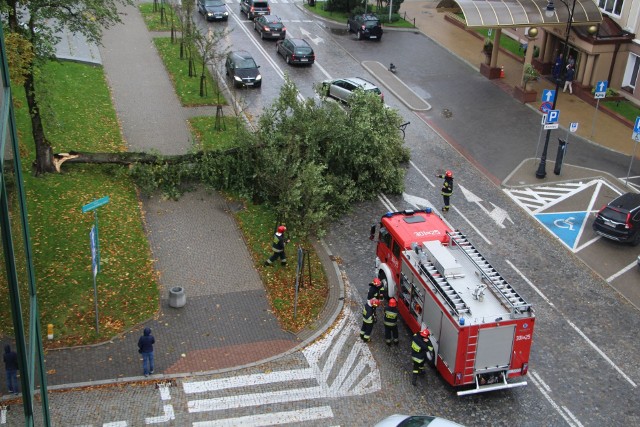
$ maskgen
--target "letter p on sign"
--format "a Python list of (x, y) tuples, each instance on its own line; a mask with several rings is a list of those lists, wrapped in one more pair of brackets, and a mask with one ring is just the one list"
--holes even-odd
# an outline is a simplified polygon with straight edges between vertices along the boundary
[(551, 124), (552, 123), (557, 123), (559, 118), (560, 111), (558, 110), (549, 110), (547, 114), (547, 123)]

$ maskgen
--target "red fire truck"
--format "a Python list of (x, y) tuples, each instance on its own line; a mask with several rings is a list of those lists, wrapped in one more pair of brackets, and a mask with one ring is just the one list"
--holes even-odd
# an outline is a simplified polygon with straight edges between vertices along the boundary
[[(527, 375), (535, 318), (533, 309), (489, 263), (461, 232), (452, 230), (438, 214), (428, 209), (415, 211), (389, 212), (382, 217), (378, 234), (376, 253), (376, 273), (388, 290), (389, 296), (397, 298), (399, 311), (406, 324), (414, 333), (427, 328), (434, 352), (427, 355), (427, 360), (451, 386), (459, 387), (458, 396), (526, 385), (526, 381), (508, 383), (508, 379)], [(371, 238), (375, 238), (376, 226), (371, 229)]]

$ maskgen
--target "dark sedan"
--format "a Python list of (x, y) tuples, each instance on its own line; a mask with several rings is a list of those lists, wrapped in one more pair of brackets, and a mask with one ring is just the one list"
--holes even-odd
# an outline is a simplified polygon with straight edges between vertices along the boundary
[(225, 3), (221, 0), (198, 0), (198, 9), (199, 13), (203, 15), (207, 21), (211, 21), (220, 20), (227, 21), (229, 15)]
[(262, 15), (257, 17), (254, 21), (254, 28), (260, 35), (261, 39), (269, 38), (272, 39), (285, 39), (286, 35), (286, 29), (280, 18), (274, 15)]
[(288, 39), (280, 40), (276, 42), (276, 47), (277, 53), (283, 56), (287, 64), (306, 64), (310, 65), (314, 63), (315, 59), (315, 55), (313, 50), (309, 44), (303, 39), (288, 38)]

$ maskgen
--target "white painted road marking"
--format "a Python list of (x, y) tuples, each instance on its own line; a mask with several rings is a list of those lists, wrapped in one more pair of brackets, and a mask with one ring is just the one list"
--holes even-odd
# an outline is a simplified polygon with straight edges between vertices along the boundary
[(169, 421), (174, 420), (175, 418), (174, 410), (172, 405), (164, 405), (163, 408), (164, 414), (160, 416), (154, 417), (149, 417), (145, 418), (145, 424), (154, 424), (165, 423)]
[(481, 202), (484, 200), (482, 199), (461, 185), (459, 183), (458, 186), (463, 194), (467, 201), (477, 204), (498, 226), (502, 228), (506, 228), (503, 221), (507, 220), (513, 224), (513, 222), (509, 215), (507, 211), (497, 206), (493, 203), (489, 202), (494, 208), (490, 211), (484, 207), (484, 206)]
[(253, 415), (212, 421), (197, 422), (193, 423), (193, 427), (221, 427), (236, 426), (251, 427), (266, 426), (295, 423), (300, 423), (306, 421), (310, 421), (318, 419), (333, 418), (333, 413), (330, 407), (326, 406), (309, 408), (300, 410)]

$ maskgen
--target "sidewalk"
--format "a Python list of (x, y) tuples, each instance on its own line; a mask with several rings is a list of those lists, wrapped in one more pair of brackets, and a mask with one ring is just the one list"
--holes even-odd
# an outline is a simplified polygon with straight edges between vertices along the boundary
[[(484, 40), (475, 36), (445, 19), (446, 13), (437, 12), (436, 7), (440, 0), (404, 0), (399, 13), (406, 14), (406, 19), (412, 23), (415, 18), (415, 25), (420, 31), (477, 70), (484, 60), (484, 55), (481, 51)], [(557, 101), (557, 109), (561, 111), (560, 120), (560, 127), (567, 128), (571, 122), (579, 122), (577, 134), (587, 140), (620, 153), (632, 155), (634, 147), (634, 142), (631, 138), (633, 130), (599, 110), (596, 114), (596, 109), (576, 96), (560, 92)], [(498, 66), (503, 66), (505, 71), (505, 78), (492, 81), (506, 91), (511, 92), (515, 86), (520, 84), (523, 68), (523, 64), (501, 51), (498, 60)], [(540, 98), (543, 89), (555, 89), (555, 85), (546, 79), (542, 78), (530, 86), (538, 92), (538, 100), (534, 103), (528, 104), (531, 108), (537, 110), (540, 104)], [(640, 152), (635, 154), (640, 157)]]
[[(105, 343), (97, 345), (48, 351), (45, 358), (49, 389), (143, 380), (141, 358), (137, 351), (137, 341), (145, 327), (150, 327), (156, 339), (154, 379), (184, 376), (230, 370), (253, 365), (288, 354), (312, 341), (331, 325), (341, 310), (344, 291), (338, 270), (324, 246), (317, 244), (316, 250), (324, 265), (329, 279), (329, 291), (327, 303), (317, 322), (296, 335), (282, 330), (270, 309), (265, 290), (241, 234), (230, 212), (241, 206), (230, 206), (221, 195), (200, 189), (186, 194), (177, 201), (167, 201), (156, 196), (142, 199), (145, 225), (160, 282), (160, 307), (156, 317)], [(131, 151), (154, 150), (164, 154), (181, 154), (189, 152), (191, 142), (186, 120), (194, 114), (193, 109), (182, 107), (152, 41), (153, 34), (149, 33), (136, 6), (121, 7), (123, 25), (118, 25), (106, 31), (98, 54), (92, 49), (68, 49), (74, 59), (103, 64), (127, 145)], [(178, 285), (184, 288), (187, 301), (183, 308), (173, 308), (168, 305), (169, 289)]]

